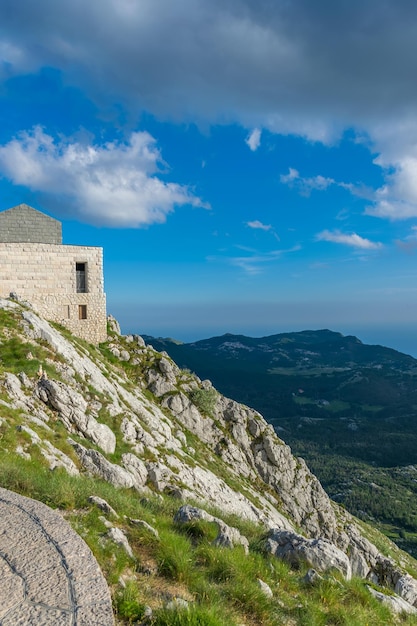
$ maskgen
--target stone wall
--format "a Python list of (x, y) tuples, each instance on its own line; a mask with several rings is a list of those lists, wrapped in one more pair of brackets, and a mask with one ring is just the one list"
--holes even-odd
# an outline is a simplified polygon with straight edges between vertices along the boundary
[[(60, 245), (40, 243), (8, 243), (0, 242), (0, 297), (7, 297), (12, 293), (16, 293), (18, 297), (31, 303), (35, 310), (44, 318), (62, 324), (76, 335), (92, 343), (104, 342), (107, 338), (106, 303), (103, 280), (102, 248), (67, 245)], [(86, 272), (86, 293), (77, 293), (76, 264), (85, 264)]]
[(17, 206), (0, 213), (0, 242), (20, 243), (22, 242), (62, 244), (62, 226), (59, 221), (40, 212), (25, 204), (21, 204)]

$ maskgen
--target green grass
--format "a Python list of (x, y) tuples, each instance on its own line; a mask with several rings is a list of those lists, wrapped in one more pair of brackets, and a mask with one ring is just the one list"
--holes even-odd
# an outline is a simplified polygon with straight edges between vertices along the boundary
[(198, 604), (187, 608), (169, 609), (162, 609), (156, 612), (155, 617), (152, 623), (154, 626), (236, 626), (236, 622), (232, 617), (225, 609), (219, 606), (202, 606)]
[(140, 599), (140, 591), (137, 584), (133, 581), (128, 581), (125, 588), (123, 588), (115, 594), (115, 607), (117, 616), (130, 624), (137, 622), (144, 616), (145, 606)]
[[(17, 456), (0, 452), (0, 485), (62, 509), (65, 516), (94, 552), (111, 587), (118, 624), (133, 624), (140, 620), (146, 604), (153, 608), (153, 625), (220, 626), (276, 626), (287, 623), (311, 625), (382, 626), (399, 623), (386, 608), (377, 603), (366, 590), (364, 581), (354, 580), (348, 583), (330, 576), (314, 587), (307, 587), (302, 581), (304, 570), (292, 570), (288, 564), (263, 554), (259, 549), (259, 539), (263, 530), (254, 524), (240, 521), (241, 531), (246, 531), (251, 543), (249, 556), (239, 547), (228, 549), (214, 547), (211, 543), (215, 534), (215, 524), (203, 522), (181, 526), (174, 523), (173, 516), (179, 505), (177, 499), (155, 497), (139, 498), (129, 490), (117, 490), (105, 482), (84, 476), (72, 477), (60, 470), (52, 472), (41, 464), (41, 460), (26, 461)], [(120, 514), (114, 522), (125, 530), (135, 555), (135, 561), (105, 538), (107, 530), (101, 519), (102, 512), (87, 500), (93, 494), (102, 497)], [(168, 597), (185, 597), (189, 603), (189, 608), (164, 609), (163, 605)], [(159, 540), (146, 529), (129, 524), (128, 518), (143, 519), (159, 531)], [(266, 582), (275, 594), (271, 600), (262, 594), (257, 582), (258, 578)], [(155, 564), (155, 572), (149, 580), (140, 571), (150, 561)], [(123, 588), (119, 583), (121, 575), (128, 575), (129, 579)], [(403, 624), (417, 624), (417, 618), (407, 618)], [(226, 523), (234, 523), (236, 519), (225, 516)]]

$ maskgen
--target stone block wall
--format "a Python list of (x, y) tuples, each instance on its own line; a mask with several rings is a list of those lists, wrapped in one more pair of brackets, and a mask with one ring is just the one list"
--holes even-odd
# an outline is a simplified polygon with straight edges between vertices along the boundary
[[(92, 343), (98, 343), (107, 339), (106, 303), (103, 280), (102, 248), (42, 243), (18, 243), (0, 242), (0, 297), (7, 297), (12, 293), (16, 293), (18, 297), (29, 302), (40, 315), (46, 319), (60, 323), (76, 335)], [(86, 264), (86, 293), (77, 293), (76, 263)]]
[(25, 204), (21, 204), (17, 206), (0, 213), (0, 242), (20, 243), (22, 242), (62, 244), (62, 226), (59, 221), (40, 212)]

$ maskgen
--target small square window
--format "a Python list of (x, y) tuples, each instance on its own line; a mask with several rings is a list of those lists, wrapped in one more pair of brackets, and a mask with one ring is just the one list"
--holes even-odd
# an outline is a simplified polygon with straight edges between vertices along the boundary
[(82, 320), (87, 319), (87, 305), (79, 305), (78, 310), (79, 308), (79, 319)]

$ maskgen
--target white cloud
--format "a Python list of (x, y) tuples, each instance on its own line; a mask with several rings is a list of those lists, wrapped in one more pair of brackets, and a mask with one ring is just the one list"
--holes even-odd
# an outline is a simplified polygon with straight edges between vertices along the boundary
[(261, 230), (268, 231), (272, 230), (272, 225), (267, 225), (258, 220), (256, 220), (252, 221), (246, 222), (247, 226), (252, 229), (259, 229)]
[(112, 142), (101, 145), (86, 145), (61, 138), (56, 141), (39, 127), (35, 127), (31, 132), (24, 132), (0, 148), (0, 173), (17, 185), (23, 185), (34, 191), (63, 197), (81, 219), (94, 224), (121, 227), (137, 227), (164, 222), (167, 216), (177, 206), (186, 204), (199, 207), (208, 207), (187, 188), (175, 183), (162, 181), (159, 169), (162, 159), (153, 137), (145, 132), (132, 133), (127, 143)]
[(208, 257), (208, 261), (226, 262), (230, 265), (240, 268), (246, 275), (257, 275), (263, 272), (265, 267), (278, 261), (284, 255), (297, 252), (301, 249), (301, 246), (296, 245), (288, 249), (276, 249), (264, 252), (242, 246), (235, 246), (240, 250), (247, 253), (244, 255), (236, 256)]
[[(381, 156), (374, 161), (388, 170), (390, 165), (394, 167), (392, 172), (387, 174), (385, 184), (376, 191), (373, 204), (366, 209), (366, 213), (377, 217), (386, 218), (393, 221), (417, 217), (417, 155), (405, 153), (393, 163), (387, 163), (385, 159)], [(407, 147), (406, 152), (411, 150)], [(413, 153), (416, 149), (412, 147)]]
[(315, 237), (319, 241), (326, 241), (350, 246), (358, 249), (367, 250), (374, 250), (382, 248), (383, 244), (379, 242), (373, 242), (370, 240), (362, 237), (355, 233), (347, 234), (337, 231), (324, 230)]
[(288, 174), (280, 176), (280, 180), (283, 184), (287, 184), (291, 185), (300, 178), (299, 171), (294, 168), (289, 167), (289, 171)]
[(260, 147), (261, 141), (261, 130), (257, 128), (255, 128), (248, 136), (245, 141), (251, 151), (255, 151)]
[(282, 256), (283, 252), (282, 250), (275, 250), (267, 253), (255, 253), (249, 256), (233, 257), (229, 259), (231, 265), (235, 266), (243, 270), (247, 275), (256, 275), (262, 273), (263, 267), (267, 264), (274, 262)]
[(360, 193), (353, 184), (335, 180), (335, 179), (318, 175), (311, 177), (302, 177), (299, 172), (299, 171), (293, 168), (289, 168), (289, 173), (285, 175), (281, 175), (280, 178), (281, 183), (286, 184), (291, 187), (295, 187), (304, 195), (309, 195), (312, 190), (324, 191), (328, 189), (329, 187), (334, 186), (340, 187), (348, 190), (353, 193)]

